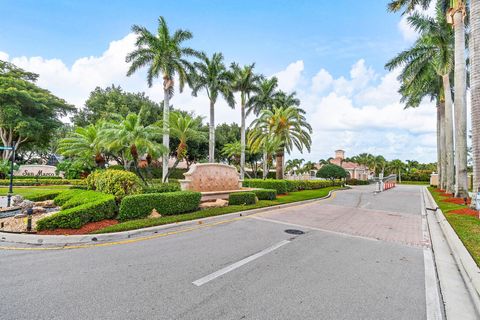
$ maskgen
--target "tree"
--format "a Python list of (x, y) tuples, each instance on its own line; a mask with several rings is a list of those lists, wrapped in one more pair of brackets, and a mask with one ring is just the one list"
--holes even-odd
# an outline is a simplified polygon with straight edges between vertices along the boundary
[(402, 101), (406, 103), (406, 107), (418, 107), (424, 97), (429, 96), (437, 101), (437, 108), (438, 130), (437, 137), (439, 150), (440, 176), (442, 183), (449, 192), (453, 192), (454, 184), (454, 155), (452, 105), (452, 98), (450, 80), (453, 63), (454, 50), (453, 46), (454, 40), (454, 35), (446, 20), (442, 7), (438, 4), (435, 19), (427, 16), (415, 13), (408, 18), (408, 23), (420, 33), (420, 37), (411, 48), (401, 53), (385, 65), (390, 71), (402, 65), (403, 67), (400, 77), (402, 84), (399, 91), (402, 95)]
[(454, 83), (455, 91), (455, 106), (454, 110), (455, 126), (455, 160), (456, 182), (456, 188), (455, 193), (457, 197), (468, 197), (467, 157), (467, 121), (466, 98), (466, 82), (465, 35), (465, 29), (464, 18), (466, 14), (465, 2), (462, 0), (451, 0), (451, 6), (448, 11), (449, 21), (453, 25), (455, 34), (455, 64), (454, 71), (455, 79)]
[(204, 89), (206, 92), (210, 102), (209, 142), (209, 162), (215, 162), (215, 105), (220, 94), (230, 107), (234, 108), (235, 104), (235, 101), (232, 90), (230, 86), (232, 77), (230, 72), (226, 68), (223, 62), (223, 55), (220, 53), (214, 53), (212, 57), (208, 58), (205, 54), (202, 53), (201, 62), (195, 62), (194, 64), (196, 72), (193, 77), (194, 81), (193, 82), (192, 95), (197, 96), (198, 91)]
[(292, 152), (294, 145), (301, 153), (305, 147), (310, 152), (312, 128), (306, 120), (303, 110), (295, 106), (289, 106), (287, 107), (275, 107), (271, 110), (266, 109), (261, 112), (260, 117), (254, 120), (250, 126), (255, 129), (250, 131), (249, 139), (256, 146), (263, 144), (268, 139), (277, 138), (282, 142), (276, 152), (276, 173), (277, 179), (283, 179), (283, 164), (285, 151)]
[(241, 130), (239, 125), (235, 123), (229, 124), (224, 123), (216, 126), (216, 130), (215, 139), (216, 140), (215, 147), (216, 149), (215, 154), (217, 161), (222, 162), (228, 162), (228, 158), (222, 153), (224, 146), (228, 143), (232, 143), (240, 140), (240, 136), (241, 136), (240, 132)]
[[(138, 70), (148, 65), (147, 78), (148, 86), (152, 86), (154, 78), (162, 77), (163, 81), (164, 100), (163, 107), (163, 144), (168, 150), (169, 146), (169, 123), (170, 99), (173, 95), (174, 91), (174, 77), (178, 75), (180, 93), (182, 92), (186, 82), (190, 82), (189, 74), (194, 73), (194, 66), (185, 59), (192, 56), (201, 57), (200, 53), (193, 49), (188, 47), (184, 47), (182, 43), (194, 37), (191, 32), (180, 29), (171, 34), (164, 17), (160, 17), (158, 21), (157, 35), (152, 33), (144, 27), (136, 25), (132, 26), (132, 31), (137, 35), (136, 44), (136, 49), (127, 55), (126, 62), (131, 64), (126, 76), (130, 76)], [(168, 156), (163, 157), (162, 175), (163, 181), (167, 181), (168, 165)]]
[(294, 172), (301, 170), (303, 162), (306, 160), (302, 159), (289, 159), (286, 163), (285, 171), (289, 172), (293, 171)]
[(471, 101), (472, 136), (473, 175), (474, 176), (473, 185), (473, 192), (478, 192), (480, 185), (480, 0), (470, 0), (470, 25), (471, 29), (469, 51), (470, 49), (470, 79)]
[(240, 142), (241, 146), (240, 165), (240, 179), (244, 179), (245, 171), (245, 158), (246, 136), (245, 122), (246, 118), (245, 110), (247, 102), (252, 94), (258, 92), (258, 84), (261, 79), (262, 81), (262, 76), (255, 74), (253, 70), (256, 64), (246, 65), (242, 67), (235, 63), (231, 63), (232, 75), (232, 79), (231, 86), (234, 91), (240, 93), (241, 121), (241, 135)]
[(85, 107), (72, 117), (72, 120), (76, 126), (84, 127), (90, 124), (94, 124), (100, 120), (111, 120), (114, 116), (118, 115), (125, 117), (130, 113), (139, 114), (140, 110), (143, 110), (142, 120), (148, 125), (157, 121), (161, 115), (160, 106), (156, 103), (152, 101), (143, 93), (134, 93), (126, 92), (119, 86), (113, 85), (104, 89), (97, 86), (91, 93), (85, 103)]
[(85, 127), (78, 127), (65, 138), (60, 140), (59, 143), (58, 152), (63, 155), (71, 158), (83, 160), (86, 164), (94, 162), (97, 168), (105, 168), (105, 144), (101, 137), (100, 131), (102, 130), (102, 123), (99, 123), (95, 125), (92, 124)]
[(397, 159), (390, 161), (387, 166), (393, 172), (398, 175), (398, 180), (401, 184), (401, 173), (403, 170), (405, 166), (405, 165), (401, 160)]
[[(38, 87), (35, 83), (38, 78), (37, 74), (31, 73), (23, 70), (10, 63), (0, 60), (0, 135), (1, 141), (4, 146), (12, 146), (15, 142), (15, 148), (19, 149), (26, 143), (42, 145), (47, 145), (52, 138), (55, 130), (63, 125), (60, 118), (75, 110), (74, 106), (68, 104), (63, 100), (53, 95), (47, 90)], [(11, 150), (4, 150), (0, 158), (7, 159), (11, 157)]]
[(206, 139), (204, 132), (200, 131), (201, 124), (202, 118), (198, 117), (194, 118), (190, 115), (183, 115), (177, 112), (172, 112), (170, 116), (170, 134), (179, 140), (178, 144), (175, 151), (176, 155), (176, 161), (167, 175), (167, 180), (172, 170), (173, 170), (177, 167), (179, 162), (183, 160), (187, 157), (188, 146), (190, 142), (195, 141), (205, 141)]
[(320, 178), (328, 179), (332, 180), (339, 179), (343, 179), (347, 177), (347, 173), (345, 169), (339, 166), (332, 164), (326, 164), (321, 167), (317, 172), (316, 176)]
[(388, 9), (391, 11), (396, 12), (401, 10), (404, 9), (404, 11), (402, 14), (413, 12), (417, 7), (418, 6), (425, 10), (428, 9), (429, 6), (432, 0), (392, 0), (388, 5)]

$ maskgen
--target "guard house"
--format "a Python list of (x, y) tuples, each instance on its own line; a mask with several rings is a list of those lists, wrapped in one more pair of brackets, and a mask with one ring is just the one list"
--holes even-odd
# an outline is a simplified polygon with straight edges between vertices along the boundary
[(357, 163), (345, 160), (345, 151), (340, 149), (335, 151), (335, 157), (329, 160), (330, 163), (340, 166), (346, 170), (348, 175), (348, 179), (368, 180), (371, 174), (369, 169), (365, 166)]

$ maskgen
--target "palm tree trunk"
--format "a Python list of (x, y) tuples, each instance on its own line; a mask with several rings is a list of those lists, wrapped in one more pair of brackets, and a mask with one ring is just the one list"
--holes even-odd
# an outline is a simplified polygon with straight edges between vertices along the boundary
[(441, 119), (440, 112), (440, 103), (438, 99), (437, 101), (436, 111), (437, 119), (437, 124), (436, 122), (437, 128), (436, 132), (437, 138), (436, 136), (437, 148), (437, 168), (438, 186), (440, 189), (441, 173), (441, 154), (442, 150), (441, 149), (440, 128)]
[(449, 76), (448, 74), (442, 76), (445, 99), (445, 143), (446, 163), (445, 167), (446, 179), (446, 183), (445, 190), (449, 193), (454, 193), (454, 150), (453, 129), (452, 106), (452, 101)]
[(447, 158), (446, 154), (445, 133), (445, 101), (440, 101), (438, 109), (439, 113), (439, 136), (440, 142), (439, 140), (440, 157), (439, 184), (440, 189), (444, 190), (445, 188), (447, 179), (446, 178), (447, 174), (446, 173), (446, 162)]
[(470, 79), (471, 101), (472, 138), (473, 173), (473, 192), (478, 192), (480, 185), (480, 0), (471, 0), (470, 5), (470, 25), (471, 29), (469, 50), (470, 52)]
[(245, 148), (246, 144), (245, 129), (245, 98), (244, 100), (242, 96), (241, 107), (241, 146), (240, 167), (240, 179), (243, 180), (245, 175)]
[(170, 94), (168, 88), (164, 88), (164, 96), (163, 119), (163, 145), (168, 149), (162, 157), (162, 182), (168, 182), (168, 172), (169, 154), (170, 156), (169, 147), (169, 106)]
[(467, 129), (466, 100), (466, 71), (465, 48), (465, 30), (463, 16), (464, 8), (456, 11), (453, 17), (454, 21), (455, 41), (455, 100), (455, 156), (456, 188), (455, 193), (457, 197), (468, 197), (467, 164)]
[(267, 178), (268, 174), (268, 154), (265, 150), (263, 153), (263, 169), (262, 178), (265, 179)]
[(283, 179), (284, 177), (284, 149), (282, 148), (276, 152), (276, 179)]
[(215, 156), (214, 158), (215, 148), (215, 121), (214, 116), (215, 118), (214, 102), (210, 100), (210, 114), (209, 135), (209, 162), (211, 163), (215, 162)]

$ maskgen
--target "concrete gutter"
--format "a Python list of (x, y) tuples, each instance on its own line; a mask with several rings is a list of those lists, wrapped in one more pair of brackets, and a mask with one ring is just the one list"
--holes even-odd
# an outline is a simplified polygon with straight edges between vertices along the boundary
[(145, 236), (158, 233), (158, 232), (186, 226), (189, 227), (207, 222), (212, 223), (240, 216), (247, 216), (271, 210), (282, 209), (306, 204), (323, 200), (331, 197), (334, 192), (344, 190), (351, 189), (349, 187), (332, 190), (325, 197), (289, 203), (238, 212), (186, 221), (133, 230), (120, 232), (100, 234), (74, 235), (47, 235), (25, 234), (0, 232), (0, 242), (16, 243), (20, 244), (39, 245), (65, 245), (115, 241), (128, 239), (141, 236)]
[(479, 268), (449, 223), (426, 187), (424, 186), (425, 202), (435, 261), (436, 266), (445, 307), (445, 311), (447, 318), (470, 319), (480, 319), (480, 270)]

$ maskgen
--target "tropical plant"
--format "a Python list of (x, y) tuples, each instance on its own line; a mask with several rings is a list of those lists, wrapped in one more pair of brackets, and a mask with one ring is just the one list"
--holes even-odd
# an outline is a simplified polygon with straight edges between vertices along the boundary
[(289, 154), (295, 146), (301, 153), (305, 147), (310, 152), (312, 128), (306, 120), (303, 110), (295, 106), (289, 106), (285, 107), (275, 107), (271, 110), (265, 109), (261, 112), (260, 117), (254, 120), (251, 125), (255, 129), (250, 131), (249, 141), (252, 141), (252, 145), (256, 146), (264, 144), (265, 140), (276, 137), (282, 142), (276, 152), (276, 173), (277, 179), (283, 179), (284, 172), (283, 168), (284, 154), (286, 150)]
[(235, 104), (235, 101), (232, 90), (230, 85), (232, 76), (223, 63), (223, 55), (220, 53), (214, 53), (212, 57), (208, 58), (205, 54), (202, 54), (200, 62), (195, 62), (194, 64), (196, 72), (193, 75), (192, 95), (197, 96), (198, 91), (203, 89), (205, 90), (210, 102), (209, 142), (209, 162), (215, 162), (215, 105), (220, 94), (222, 96), (230, 107), (234, 108)]
[[(190, 31), (179, 29), (171, 34), (164, 17), (159, 17), (157, 31), (156, 35), (152, 33), (144, 27), (134, 25), (131, 30), (137, 35), (136, 44), (136, 49), (127, 55), (126, 62), (131, 64), (127, 73), (128, 77), (143, 67), (148, 66), (147, 77), (148, 86), (152, 87), (154, 78), (162, 77), (163, 81), (164, 100), (163, 107), (163, 144), (168, 150), (169, 144), (169, 122), (170, 100), (174, 92), (174, 77), (178, 76), (180, 93), (182, 91), (186, 82), (190, 82), (189, 74), (194, 73), (194, 67), (186, 58), (193, 56), (200, 57), (200, 53), (191, 48), (183, 46), (183, 42), (190, 40), (193, 36)], [(163, 158), (163, 180), (167, 180), (168, 166), (168, 155)]]
[(101, 132), (103, 123), (100, 122), (95, 125), (89, 125), (85, 127), (79, 127), (77, 128), (65, 138), (60, 140), (59, 143), (58, 152), (63, 155), (72, 158), (86, 160), (87, 163), (94, 161), (95, 165), (99, 168), (105, 168), (105, 153), (106, 149), (104, 141), (101, 138)]
[(285, 171), (288, 172), (295, 172), (299, 171), (302, 167), (302, 165), (305, 160), (303, 159), (290, 159), (286, 162)]
[(480, 183), (480, 0), (470, 0), (470, 25), (471, 29), (469, 49), (470, 51), (470, 79), (471, 101), (472, 136), (473, 175), (474, 176), (473, 185), (473, 191), (475, 192), (479, 191)]
[(246, 105), (251, 95), (259, 92), (258, 85), (259, 81), (262, 80), (262, 76), (255, 74), (254, 71), (255, 64), (247, 65), (241, 67), (235, 63), (231, 63), (232, 77), (231, 87), (233, 91), (240, 93), (241, 121), (241, 131), (240, 144), (241, 148), (240, 161), (240, 178), (244, 180), (245, 172), (245, 159), (246, 137), (246, 130), (245, 126), (246, 114)]
[(228, 158), (228, 159), (234, 163), (239, 165), (240, 163), (240, 158), (242, 151), (242, 147), (240, 141), (236, 141), (234, 142), (225, 144), (222, 150), (222, 154)]
[(327, 164), (325, 165), (324, 165), (318, 170), (316, 175), (321, 178), (333, 180), (338, 179), (343, 179), (347, 177), (347, 173), (345, 169), (337, 165), (331, 164)]
[(401, 174), (405, 167), (405, 165), (401, 160), (397, 159), (396, 159), (389, 162), (388, 162), (387, 166), (391, 172), (393, 172), (398, 175), (398, 181), (401, 182)]

